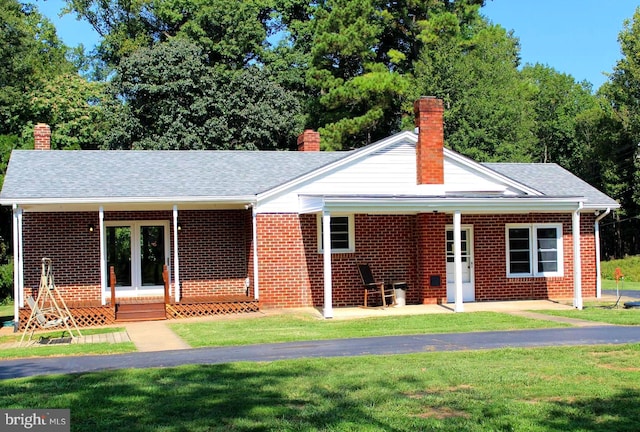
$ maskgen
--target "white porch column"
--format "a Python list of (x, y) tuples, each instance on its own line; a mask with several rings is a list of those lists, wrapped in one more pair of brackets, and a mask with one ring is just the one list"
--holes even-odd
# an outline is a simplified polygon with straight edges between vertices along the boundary
[(329, 211), (324, 210), (322, 214), (323, 244), (323, 266), (324, 274), (323, 272), (324, 282), (324, 305), (323, 314), (324, 318), (333, 318), (332, 297), (332, 277), (331, 254), (331, 233), (330, 224), (331, 216)]
[[(101, 302), (102, 306), (106, 305), (107, 274), (106, 267), (107, 267), (106, 246), (106, 235), (104, 221), (104, 209), (101, 205), (99, 208), (99, 224), (100, 258), (100, 268)], [(115, 299), (111, 299), (111, 305), (115, 304)]]
[(580, 228), (580, 209), (583, 207), (581, 202), (578, 209), (573, 212), (572, 219), (573, 256), (574, 296), (573, 306), (579, 310), (583, 310), (582, 287), (581, 256), (581, 252), (580, 247), (581, 243)]
[(25, 303), (24, 292), (24, 252), (23, 229), (23, 211), (24, 210), (20, 209), (18, 215), (18, 242), (19, 264), (18, 268), (19, 278), (20, 297), (21, 307), (24, 307)]
[(178, 302), (180, 301), (180, 290), (179, 267), (178, 240), (178, 209), (177, 205), (173, 205), (173, 228), (174, 236), (173, 240), (174, 252), (174, 283), (175, 301)]
[(454, 212), (453, 219), (454, 225), (453, 229), (454, 239), (454, 271), (455, 293), (455, 303), (454, 312), (464, 312), (463, 300), (462, 277), (461, 241), (461, 213), (459, 210)]
[(257, 301), (259, 298), (259, 271), (258, 267), (259, 263), (258, 256), (258, 245), (257, 222), (257, 212), (256, 207), (254, 204), (252, 207), (252, 226), (253, 234), (252, 232), (253, 246), (253, 277), (254, 293), (254, 297)]
[(18, 322), (19, 316), (19, 311), (20, 307), (24, 307), (23, 289), (21, 266), (22, 259), (21, 236), (21, 223), (22, 209), (15, 204), (14, 203), (12, 218), (13, 218), (12, 231), (13, 240), (14, 280), (14, 318), (15, 322)]

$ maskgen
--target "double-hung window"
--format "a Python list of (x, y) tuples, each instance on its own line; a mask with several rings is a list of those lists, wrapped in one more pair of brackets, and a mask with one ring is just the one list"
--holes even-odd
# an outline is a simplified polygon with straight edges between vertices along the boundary
[[(339, 215), (337, 216), (331, 216), (330, 220), (331, 238), (331, 249), (332, 253), (346, 253), (355, 251), (355, 240), (354, 217), (353, 215)], [(317, 220), (318, 228), (318, 238), (319, 252), (322, 253), (324, 248), (323, 239), (323, 231), (322, 218), (320, 215)]]
[(508, 277), (528, 277), (563, 276), (563, 259), (562, 224), (515, 224), (506, 226), (507, 273)]

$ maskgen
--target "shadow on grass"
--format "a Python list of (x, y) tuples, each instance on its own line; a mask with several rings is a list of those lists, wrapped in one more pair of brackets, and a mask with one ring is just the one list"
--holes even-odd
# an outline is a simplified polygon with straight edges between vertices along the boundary
[(640, 431), (640, 392), (635, 389), (625, 389), (608, 398), (595, 397), (573, 401), (553, 401), (549, 417), (539, 422), (546, 430), (557, 431)]
[[(532, 353), (522, 350), (505, 350), (487, 354), (480, 353), (434, 356), (417, 355), (392, 357), (385, 362), (381, 357), (284, 361), (264, 363), (237, 363), (160, 369), (124, 370), (0, 381), (0, 406), (4, 408), (70, 408), (73, 431), (264, 431), (386, 431), (393, 432), (423, 430), (469, 431), (500, 430), (593, 431), (636, 431), (640, 422), (640, 392), (634, 382), (604, 397), (592, 396), (588, 390), (575, 389), (575, 397), (567, 396), (582, 381), (570, 379), (559, 389), (562, 399), (537, 397), (539, 393), (550, 394), (544, 381), (538, 388), (523, 391), (533, 394), (531, 402), (523, 403), (515, 387), (530, 388), (540, 382), (540, 375), (531, 375), (528, 368), (497, 367), (525, 361)], [(584, 378), (590, 389), (598, 389), (609, 370), (577, 366), (571, 362), (585, 354), (572, 348), (573, 356), (558, 357), (552, 373), (567, 375), (576, 369), (582, 372), (593, 371)], [(624, 363), (624, 371), (614, 379), (633, 379), (636, 363)], [(606, 361), (620, 358), (617, 352), (602, 351)], [(550, 350), (535, 351), (538, 360), (543, 359)], [(636, 356), (628, 356), (628, 362), (635, 362)], [(381, 365), (385, 367), (385, 373), (378, 373)], [(95, 357), (96, 363), (106, 360)], [(544, 367), (544, 375), (551, 373)]]
[[(347, 383), (343, 386), (323, 386), (321, 374), (302, 365), (291, 368), (281, 367), (270, 364), (256, 364), (252, 371), (246, 365), (237, 367), (233, 364), (182, 367), (174, 369), (152, 369), (134, 372), (123, 370), (109, 372), (49, 377), (38, 377), (23, 381), (0, 383), (0, 407), (25, 407), (70, 408), (72, 431), (117, 431), (144, 432), (152, 430), (175, 431), (205, 431), (226, 430), (249, 431), (298, 430), (344, 430), (347, 423), (352, 430), (363, 430), (364, 426), (378, 430), (392, 431), (401, 430), (375, 419), (361, 402), (350, 395), (352, 390)], [(298, 388), (294, 377), (308, 373), (320, 375), (311, 389), (304, 384)]]

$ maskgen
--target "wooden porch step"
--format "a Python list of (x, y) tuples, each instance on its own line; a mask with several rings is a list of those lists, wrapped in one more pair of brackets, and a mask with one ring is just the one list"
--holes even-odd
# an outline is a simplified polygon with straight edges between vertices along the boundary
[(118, 304), (116, 310), (115, 318), (116, 322), (134, 321), (162, 320), (166, 319), (165, 307), (164, 303), (144, 303), (140, 304)]

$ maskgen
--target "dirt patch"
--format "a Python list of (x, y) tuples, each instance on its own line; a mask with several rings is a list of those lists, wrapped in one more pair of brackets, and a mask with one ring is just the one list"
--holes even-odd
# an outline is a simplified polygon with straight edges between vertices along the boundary
[(636, 366), (636, 352), (630, 351), (613, 352), (603, 351), (593, 351), (588, 354), (597, 359), (597, 363), (596, 366), (604, 369), (625, 372), (636, 372), (640, 371), (640, 367)]
[(525, 403), (535, 405), (541, 403), (564, 403), (571, 404), (577, 401), (577, 397), (565, 397), (553, 396), (555, 397), (540, 398), (536, 398), (524, 400), (519, 401)]
[(446, 392), (450, 392), (465, 391), (473, 389), (473, 386), (464, 384), (460, 385), (446, 388), (421, 391), (422, 392), (405, 393), (405, 396), (412, 399), (419, 399), (430, 396), (438, 395)]
[(446, 407), (431, 407), (426, 411), (422, 413), (414, 415), (415, 417), (424, 418), (432, 418), (440, 420), (451, 418), (470, 418), (470, 414), (464, 411), (456, 410)]

